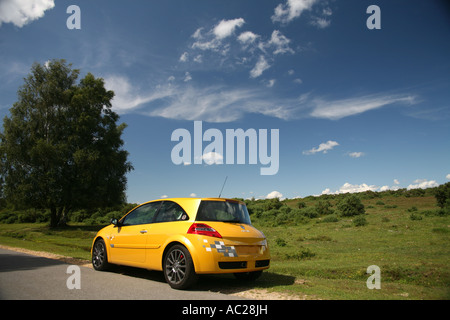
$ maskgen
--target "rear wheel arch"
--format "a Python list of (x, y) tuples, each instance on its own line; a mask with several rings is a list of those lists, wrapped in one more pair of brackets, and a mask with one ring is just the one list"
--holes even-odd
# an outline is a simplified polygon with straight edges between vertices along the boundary
[[(192, 257), (192, 253), (191, 251), (186, 245), (179, 241), (173, 241), (169, 243), (168, 243), (165, 248), (162, 255), (161, 262), (161, 266), (162, 270), (164, 266), (164, 261), (167, 254), (172, 247), (176, 245), (179, 245), (184, 246), (190, 253)], [(194, 263), (194, 269), (195, 267), (195, 261), (193, 261)]]
[(162, 268), (167, 283), (174, 289), (186, 289), (193, 285), (197, 281), (198, 277), (196, 273), (192, 253), (186, 245), (177, 241), (173, 241), (165, 248), (162, 260)]

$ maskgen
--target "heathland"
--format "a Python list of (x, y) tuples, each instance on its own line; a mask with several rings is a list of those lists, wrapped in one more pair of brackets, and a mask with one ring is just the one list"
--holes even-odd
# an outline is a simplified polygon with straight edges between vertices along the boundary
[[(275, 292), (284, 297), (301, 299), (450, 299), (450, 273), (448, 269), (450, 260), (450, 216), (447, 203), (440, 203), (436, 195), (438, 188), (420, 189), (333, 195), (292, 199), (245, 200), (254, 226), (264, 232), (267, 237), (272, 254), (271, 267), (255, 283), (243, 284), (226, 276), (208, 277), (208, 285), (200, 282), (200, 286), (212, 290), (235, 292), (250, 290), (257, 292)], [(90, 247), (97, 230), (109, 223), (109, 219), (123, 215), (132, 205), (99, 210), (80, 210), (67, 217), (67, 226), (59, 228), (49, 228), (47, 211), (31, 210), (16, 211), (5, 208), (0, 211), (0, 244), (33, 250), (50, 252), (65, 256), (86, 260), (90, 260)], [(367, 268), (373, 265), (379, 266), (381, 289), (368, 289), (366, 281), (372, 275), (367, 273)]]

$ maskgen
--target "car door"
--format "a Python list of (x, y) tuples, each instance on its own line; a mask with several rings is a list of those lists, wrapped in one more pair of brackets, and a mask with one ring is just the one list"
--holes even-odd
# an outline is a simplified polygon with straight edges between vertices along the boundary
[(141, 263), (145, 262), (146, 256), (146, 252), (147, 238), (150, 226), (153, 221), (162, 202), (158, 201), (145, 204), (138, 207), (132, 211), (119, 221), (118, 226), (114, 228), (114, 232), (111, 234), (110, 241), (110, 249), (111, 261), (115, 262), (134, 263)]
[[(164, 201), (161, 206), (154, 221), (148, 233), (147, 244), (149, 261), (160, 261), (160, 257), (158, 255), (162, 250), (161, 246), (165, 243), (168, 238), (173, 235), (187, 232), (188, 226), (182, 226), (182, 221), (188, 221), (189, 217), (182, 207), (175, 202), (171, 201)], [(161, 250), (154, 250), (159, 249)]]

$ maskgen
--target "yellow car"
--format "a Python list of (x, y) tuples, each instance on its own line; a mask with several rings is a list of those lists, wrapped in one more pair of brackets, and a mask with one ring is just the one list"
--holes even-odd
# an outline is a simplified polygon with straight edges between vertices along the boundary
[(245, 203), (236, 200), (220, 198), (174, 198), (150, 201), (136, 207), (119, 220), (113, 219), (110, 225), (100, 230), (95, 237), (91, 251), (93, 268), (97, 270), (105, 270), (110, 263), (163, 271), (166, 280), (171, 287), (177, 289), (185, 289), (195, 283), (199, 274), (211, 274), (234, 273), (238, 279), (253, 280), (259, 277), (264, 269), (270, 268), (270, 253), (265, 235), (252, 226)]

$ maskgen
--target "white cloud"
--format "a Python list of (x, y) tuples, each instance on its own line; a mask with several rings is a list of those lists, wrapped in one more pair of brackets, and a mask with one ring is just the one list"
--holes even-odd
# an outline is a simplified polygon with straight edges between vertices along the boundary
[(52, 9), (55, 5), (53, 0), (0, 0), (0, 27), (4, 23), (12, 23), (16, 26), (20, 28), (27, 24), (44, 16), (46, 10)]
[(287, 23), (298, 17), (306, 10), (311, 10), (312, 6), (319, 0), (287, 0), (285, 4), (280, 4), (274, 9), (274, 14), (271, 18), (273, 22)]
[(254, 33), (250, 31), (247, 31), (242, 33), (237, 37), (238, 41), (244, 44), (247, 44), (255, 42), (255, 41), (259, 36)]
[(319, 28), (319, 29), (323, 29), (331, 25), (331, 21), (324, 18), (318, 17), (313, 17), (311, 21), (310, 20), (310, 24)]
[(223, 56), (228, 52), (229, 48), (228, 44), (223, 45), (222, 41), (226, 38), (234, 34), (235, 29), (240, 27), (246, 22), (241, 18), (236, 19), (228, 20), (222, 20), (214, 27), (210, 31), (205, 34), (203, 32), (203, 28), (198, 28), (192, 36), (196, 41), (192, 44), (191, 48), (194, 49), (207, 50), (211, 50), (217, 52), (221, 52)]
[(360, 185), (356, 184), (355, 185), (348, 183), (346, 183), (343, 185), (337, 190), (333, 192), (330, 188), (326, 188), (326, 189), (322, 191), (322, 194), (327, 194), (331, 195), (335, 194), (354, 193), (366, 192), (367, 191), (379, 192), (391, 190), (398, 190), (401, 188), (397, 185), (393, 186), (390, 186), (386, 185), (379, 187), (375, 185), (369, 185), (365, 183), (359, 184)]
[(407, 190), (414, 189), (423, 189), (435, 187), (439, 186), (439, 185), (435, 180), (431, 180), (429, 181), (426, 179), (418, 179), (413, 182), (415, 184), (410, 184), (407, 188)]
[(269, 68), (270, 68), (270, 66), (264, 57), (264, 56), (260, 55), (259, 59), (255, 66), (250, 72), (250, 77), (252, 78), (256, 78), (262, 75), (263, 72)]
[(223, 39), (230, 36), (234, 33), (235, 29), (242, 26), (245, 22), (243, 18), (236, 18), (238, 19), (226, 20), (221, 20), (219, 24), (214, 27), (213, 32), (217, 39)]
[(363, 152), (352, 152), (348, 154), (349, 156), (353, 158), (357, 158), (361, 157), (365, 155)]
[(198, 196), (194, 193), (192, 193), (188, 196), (192, 197), (196, 197)]
[(205, 163), (209, 165), (216, 164), (223, 164), (223, 157), (220, 153), (214, 152), (209, 152), (202, 155), (201, 158)]
[(389, 95), (373, 95), (367, 96), (340, 100), (328, 101), (320, 99), (316, 99), (312, 102), (314, 106), (310, 116), (317, 118), (324, 118), (332, 120), (337, 120), (346, 117), (362, 113), (396, 103), (407, 103), (409, 104), (414, 103), (415, 97), (411, 96)]
[(333, 149), (334, 147), (339, 145), (339, 143), (338, 142), (329, 140), (328, 142), (322, 143), (316, 148), (312, 148), (311, 150), (303, 151), (303, 154), (307, 155), (311, 155), (320, 152), (327, 153), (328, 151)]
[(377, 191), (378, 187), (374, 185), (368, 185), (364, 183), (359, 185), (353, 185), (347, 182), (337, 190), (333, 192), (328, 188), (322, 191), (322, 194), (334, 194), (351, 193), (355, 193), (369, 191)]
[(273, 191), (271, 192), (264, 198), (269, 199), (279, 198), (280, 200), (284, 197), (283, 196), (280, 192), (276, 191)]
[(286, 37), (278, 30), (275, 30), (272, 32), (271, 39), (268, 41), (267, 46), (271, 46), (275, 47), (275, 49), (272, 53), (276, 55), (279, 54), (290, 53), (294, 54), (294, 50), (289, 47), (290, 40)]
[(185, 52), (180, 56), (179, 61), (184, 62), (188, 61), (188, 54), (189, 53)]
[(450, 174), (447, 174), (446, 177), (447, 180), (450, 180)]
[(399, 185), (400, 183), (398, 179), (395, 179), (393, 180), (395, 185)]
[(188, 81), (192, 80), (192, 77), (189, 72), (185, 72), (185, 75), (184, 82), (188, 82)]
[(270, 88), (273, 87), (276, 81), (275, 79), (271, 79), (267, 82), (266, 86)]
[(193, 60), (195, 61), (193, 62), (202, 63), (202, 60), (203, 58), (201, 54), (197, 55)]
[(202, 36), (202, 32), (203, 28), (201, 27), (197, 29), (191, 37), (195, 39), (200, 39), (204, 36)]
[(162, 195), (159, 197), (163, 199), (168, 198), (168, 195)]

